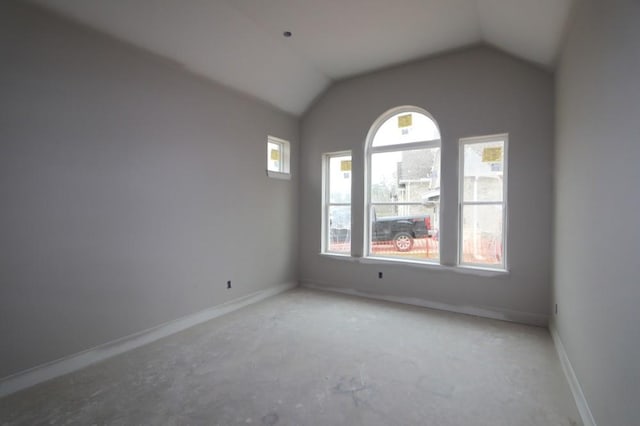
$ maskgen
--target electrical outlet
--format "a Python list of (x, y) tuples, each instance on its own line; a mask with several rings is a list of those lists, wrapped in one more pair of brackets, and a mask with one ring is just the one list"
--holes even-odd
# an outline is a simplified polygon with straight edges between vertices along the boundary
[(381, 279), (383, 278), (383, 274), (382, 272), (378, 272), (378, 278)]
[(227, 281), (227, 289), (231, 289), (231, 281), (229, 281), (231, 280)]

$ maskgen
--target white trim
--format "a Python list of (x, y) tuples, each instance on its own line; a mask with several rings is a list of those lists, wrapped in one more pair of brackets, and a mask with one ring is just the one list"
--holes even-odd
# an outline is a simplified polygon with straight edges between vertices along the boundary
[(424, 206), (424, 202), (373, 202), (371, 204), (374, 206), (380, 205), (378, 206)]
[[(267, 176), (278, 179), (289, 180), (291, 179), (290, 172), (290, 142), (280, 138), (269, 135), (267, 137)], [(274, 170), (270, 169), (270, 161), (269, 142), (280, 147), (280, 157), (278, 163), (278, 170)]]
[(11, 375), (0, 380), (0, 398), (10, 394), (54, 378), (79, 370), (88, 366), (153, 342), (176, 333), (260, 301), (295, 287), (298, 283), (283, 283), (227, 302), (165, 323), (149, 329), (120, 338), (115, 340), (57, 360)]
[(511, 274), (508, 270), (486, 267), (454, 265), (455, 266), (443, 265), (436, 262), (432, 262), (389, 257), (374, 257), (370, 256), (364, 257), (356, 257), (349, 254), (344, 254), (328, 252), (319, 253), (319, 255), (326, 258), (355, 263), (377, 265), (401, 265), (404, 267), (412, 267), (437, 271), (446, 271), (470, 275), (486, 277), (494, 277), (507, 275)]
[[(406, 150), (428, 149), (431, 148), (441, 148), (441, 139), (433, 139), (435, 140), (424, 141), (420, 141), (397, 144), (385, 145), (374, 147), (370, 147), (370, 151), (373, 155), (373, 153), (382, 153), (399, 151)], [(387, 121), (385, 119), (382, 124), (383, 124)], [(429, 117), (435, 122), (433, 118)], [(418, 112), (416, 111), (410, 111), (413, 112)], [(372, 136), (375, 137), (375, 134)], [(373, 142), (373, 139), (370, 141)]]
[[(438, 148), (442, 149), (442, 134), (438, 123), (432, 115), (424, 109), (416, 106), (408, 105), (404, 105), (389, 109), (378, 117), (371, 126), (366, 137), (364, 147), (364, 209), (363, 240), (362, 242), (363, 252), (367, 258), (371, 255), (371, 241), (372, 237), (371, 220), (373, 205), (374, 204), (371, 200), (371, 156), (375, 153), (400, 151), (414, 149), (423, 149)], [(433, 122), (437, 129), (440, 138), (428, 141), (421, 141), (406, 143), (395, 145), (386, 145), (373, 147), (373, 141), (379, 129), (387, 120), (396, 115), (404, 112), (408, 112), (421, 114), (427, 117)], [(442, 160), (440, 157), (440, 168), (439, 173), (442, 174)], [(437, 216), (441, 216), (441, 208), (439, 207)]]
[(458, 313), (493, 319), (544, 327), (548, 326), (548, 317), (547, 315), (503, 309), (471, 306), (454, 305), (440, 302), (436, 302), (420, 298), (412, 297), (402, 297), (364, 292), (355, 289), (342, 287), (335, 287), (308, 280), (301, 280), (300, 285), (305, 288), (309, 288), (322, 291), (326, 291), (363, 297), (371, 299), (380, 300), (416, 306), (445, 311)]
[(267, 176), (271, 178), (283, 180), (291, 180), (291, 174), (289, 173), (285, 173), (268, 170), (267, 171)]
[(439, 271), (447, 271), (471, 275), (490, 277), (509, 275), (509, 271), (505, 270), (486, 267), (468, 266), (457, 265), (453, 266), (443, 265), (439, 263), (431, 261), (422, 261), (414, 259), (407, 259), (388, 257), (382, 257), (368, 256), (359, 259), (359, 263), (379, 265), (387, 265), (400, 264), (404, 266), (408, 266)]
[[(488, 268), (495, 267), (495, 265), (487, 264), (467, 263), (463, 262), (463, 207), (466, 205), (502, 205), (502, 263), (501, 267), (506, 270), (508, 269), (508, 181), (508, 145), (509, 137), (508, 133), (482, 136), (459, 138), (458, 147), (458, 242), (457, 264), (462, 267), (472, 267)], [(501, 202), (464, 201), (464, 146), (473, 144), (486, 143), (489, 142), (503, 142), (503, 197)]]
[(359, 258), (355, 257), (350, 254), (345, 254), (330, 252), (322, 252), (317, 254), (322, 257), (326, 257), (326, 258), (339, 260), (352, 262), (353, 263), (357, 263), (359, 262)]
[(568, 382), (576, 404), (579, 413), (584, 426), (597, 426), (590, 409), (577, 377), (566, 352), (559, 334), (554, 324), (552, 322), (549, 326), (549, 330), (559, 357), (562, 368)]
[[(321, 253), (328, 254), (336, 254), (336, 252), (329, 251), (330, 227), (328, 226), (329, 214), (330, 207), (350, 207), (350, 217), (352, 219), (351, 199), (349, 203), (332, 203), (330, 200), (330, 162), (331, 158), (342, 157), (349, 157), (351, 162), (353, 159), (352, 150), (324, 153), (322, 156), (322, 199), (321, 248)], [(353, 172), (351, 169), (351, 192), (353, 195)], [(351, 219), (351, 225), (353, 224), (353, 220)]]
[(485, 206), (496, 205), (501, 204), (501, 202), (485, 201), (467, 201), (469, 202), (464, 202), (464, 205), (471, 206), (477, 205), (478, 206)]
[(413, 105), (404, 105), (392, 108), (381, 114), (374, 122), (370, 128), (365, 141), (365, 149), (373, 148), (371, 145), (378, 130), (386, 121), (395, 115), (405, 112), (416, 112), (426, 116), (433, 121), (441, 138), (442, 136), (438, 123), (430, 113), (424, 109)]

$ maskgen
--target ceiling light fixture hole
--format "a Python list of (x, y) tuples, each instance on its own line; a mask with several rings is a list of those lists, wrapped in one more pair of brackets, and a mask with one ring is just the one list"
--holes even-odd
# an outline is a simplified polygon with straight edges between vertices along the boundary
[(283, 34), (284, 37), (287, 38), (291, 37), (292, 36), (292, 32), (288, 31), (284, 31)]

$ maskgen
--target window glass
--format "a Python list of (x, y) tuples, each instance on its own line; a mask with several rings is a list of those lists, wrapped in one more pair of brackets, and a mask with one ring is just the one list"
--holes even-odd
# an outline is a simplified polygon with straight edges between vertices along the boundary
[(267, 158), (268, 170), (278, 172), (282, 171), (281, 163), (283, 155), (282, 154), (282, 148), (281, 144), (276, 143), (269, 141), (267, 151)]
[(416, 112), (402, 112), (392, 116), (383, 123), (378, 129), (373, 139), (371, 146), (375, 147), (424, 141), (440, 140), (440, 133), (434, 121), (424, 114)]
[(345, 156), (334, 156), (329, 158), (329, 185), (330, 203), (350, 203), (351, 197), (351, 156)]
[(502, 201), (503, 197), (503, 141), (468, 144), (464, 146), (464, 187), (463, 196), (465, 201)]
[(376, 256), (391, 257), (416, 260), (437, 260), (439, 256), (439, 242), (437, 232), (437, 217), (434, 213), (434, 208), (421, 205), (412, 205), (396, 204), (394, 205), (374, 205), (370, 216), (371, 242), (370, 253)]
[(419, 261), (438, 261), (439, 257), (440, 172), (440, 138), (437, 126), (431, 118), (421, 112), (404, 110), (384, 120), (373, 137), (368, 152), (369, 175), (367, 192), (368, 212), (368, 252), (369, 256), (396, 258)]
[(461, 143), (461, 159), (462, 169), (460, 198), (460, 227), (459, 258), (461, 264), (505, 268), (505, 259), (506, 169), (505, 165), (506, 153), (506, 135), (495, 137), (483, 137), (463, 139)]
[(432, 200), (435, 195), (439, 197), (440, 177), (440, 148), (432, 148), (375, 153), (371, 154), (371, 202), (424, 202)]
[(347, 153), (337, 153), (324, 155), (325, 179), (324, 209), (323, 242), (324, 251), (329, 253), (350, 254), (351, 248), (351, 155)]
[(351, 206), (329, 206), (329, 227), (328, 246), (327, 251), (337, 253), (349, 254), (351, 250)]
[(271, 136), (268, 136), (266, 157), (267, 161), (267, 176), (280, 179), (290, 179), (290, 143), (285, 140)]
[(503, 217), (503, 207), (500, 205), (464, 205), (462, 212), (462, 262), (471, 264), (502, 265)]

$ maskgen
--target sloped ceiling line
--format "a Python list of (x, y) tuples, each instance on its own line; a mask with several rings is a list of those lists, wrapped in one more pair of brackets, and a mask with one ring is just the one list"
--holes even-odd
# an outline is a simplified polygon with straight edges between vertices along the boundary
[[(393, 0), (188, 0), (30, 0), (62, 15), (127, 42), (179, 62), (192, 71), (260, 99), (294, 115), (301, 115), (314, 99), (328, 87), (332, 81), (474, 44), (485, 42), (526, 60), (549, 67), (553, 67), (572, 0)], [(288, 39), (281, 35), (287, 29), (294, 35)]]

